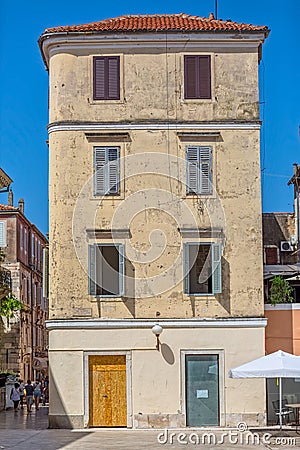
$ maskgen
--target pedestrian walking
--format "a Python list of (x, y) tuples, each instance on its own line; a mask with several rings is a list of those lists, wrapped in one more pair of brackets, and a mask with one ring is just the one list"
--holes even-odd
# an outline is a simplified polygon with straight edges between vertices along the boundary
[(20, 381), (19, 391), (20, 393), (20, 406), (22, 410), (23, 408), (24, 403), (24, 399), (25, 393), (24, 392), (25, 386), (23, 380), (20, 379), (19, 381)]
[(42, 386), (40, 381), (38, 380), (37, 379), (34, 385), (34, 398), (35, 406), (36, 410), (39, 410), (39, 404), (42, 393)]
[(27, 380), (27, 383), (25, 387), (26, 395), (27, 412), (31, 412), (32, 408), (33, 400), (33, 396), (34, 388), (31, 382), (31, 380)]
[(15, 383), (14, 386), (11, 391), (10, 398), (13, 401), (14, 405), (14, 411), (16, 412), (18, 410), (18, 406), (20, 401), (20, 397), (19, 386), (21, 386), (17, 383)]

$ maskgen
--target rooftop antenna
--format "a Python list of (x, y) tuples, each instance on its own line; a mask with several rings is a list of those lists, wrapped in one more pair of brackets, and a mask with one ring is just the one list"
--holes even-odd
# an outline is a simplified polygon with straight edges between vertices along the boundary
[(218, 0), (215, 0), (215, 19), (218, 19)]

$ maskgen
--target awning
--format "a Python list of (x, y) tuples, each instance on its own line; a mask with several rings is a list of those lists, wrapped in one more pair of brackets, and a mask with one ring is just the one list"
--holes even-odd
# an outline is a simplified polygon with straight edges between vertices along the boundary
[(47, 360), (43, 358), (39, 357), (34, 357), (33, 360), (32, 368), (35, 370), (40, 370), (47, 369), (48, 365)]
[(277, 264), (279, 265), (264, 265), (264, 279), (270, 279), (274, 277), (275, 276), (291, 276), (289, 277), (295, 276), (300, 273), (300, 264), (289, 264), (283, 265)]

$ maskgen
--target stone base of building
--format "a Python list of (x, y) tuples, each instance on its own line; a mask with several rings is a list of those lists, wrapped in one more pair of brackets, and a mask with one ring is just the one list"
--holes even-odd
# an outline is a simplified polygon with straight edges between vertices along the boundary
[(151, 428), (181, 428), (185, 427), (185, 416), (181, 414), (138, 414), (134, 416), (134, 428), (148, 429)]
[(50, 415), (49, 413), (49, 428), (52, 429), (80, 429), (84, 428), (84, 416), (82, 415)]
[(247, 427), (260, 426), (258, 427), (265, 426), (266, 424), (266, 414), (258, 413), (259, 414), (253, 413), (233, 413), (229, 414), (226, 414), (226, 420), (225, 422), (227, 427), (237, 427), (237, 425), (243, 423), (247, 425)]

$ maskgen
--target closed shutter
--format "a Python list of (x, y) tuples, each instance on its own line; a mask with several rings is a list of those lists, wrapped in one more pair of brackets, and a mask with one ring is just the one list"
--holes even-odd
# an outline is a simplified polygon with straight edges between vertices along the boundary
[(198, 194), (207, 195), (212, 194), (212, 148), (208, 146), (206, 147), (192, 146), (188, 146), (186, 150), (187, 166), (187, 193), (194, 193)]
[(221, 245), (217, 243), (213, 243), (212, 246), (212, 254), (213, 252), (212, 259), (213, 262), (212, 267), (213, 272), (212, 275), (212, 288), (213, 294), (222, 292), (222, 275), (221, 256), (222, 258), (221, 251)]
[(6, 246), (6, 242), (5, 229), (5, 224), (4, 222), (0, 222), (0, 247), (2, 247)]
[(109, 185), (108, 188), (110, 193), (114, 194), (118, 193), (119, 189), (119, 148), (117, 147), (110, 147), (112, 148), (108, 148), (108, 181)]
[(194, 55), (192, 56), (184, 56), (184, 98), (189, 99), (211, 99), (211, 59), (210, 55)]
[(184, 98), (189, 99), (194, 99), (198, 98), (197, 95), (197, 56), (185, 56), (184, 61)]
[(96, 245), (89, 245), (88, 248), (88, 293), (91, 295), (96, 295)]
[(107, 95), (108, 99), (120, 100), (120, 67), (119, 69), (120, 58), (118, 57), (109, 57), (107, 58), (108, 70), (108, 78), (107, 82), (108, 86), (107, 87), (108, 91)]
[(110, 56), (108, 57), (94, 57), (93, 64), (93, 80), (94, 91), (93, 96), (94, 100), (120, 100), (120, 58), (117, 56)]
[(199, 85), (199, 98), (202, 99), (210, 99), (211, 97), (211, 60), (210, 56), (199, 56)]
[(94, 191), (95, 195), (106, 195), (106, 180), (107, 176), (106, 174), (107, 168), (106, 170), (107, 156), (107, 147), (95, 147), (94, 150), (94, 168), (95, 172), (94, 177)]
[(119, 166), (119, 156), (120, 154), (119, 147), (95, 147), (94, 150), (94, 194), (99, 195), (118, 194), (119, 190), (119, 181), (120, 177)]
[(189, 146), (186, 151), (187, 165), (187, 193), (198, 193), (199, 191), (199, 182), (198, 184), (199, 176), (198, 174), (199, 170), (199, 148), (196, 146)]
[(204, 195), (212, 193), (212, 154), (211, 147), (200, 147), (199, 150), (199, 178), (200, 176), (199, 185), (199, 193)]
[(94, 99), (99, 100), (104, 100), (105, 98), (105, 59), (103, 58), (98, 57), (94, 57)]

